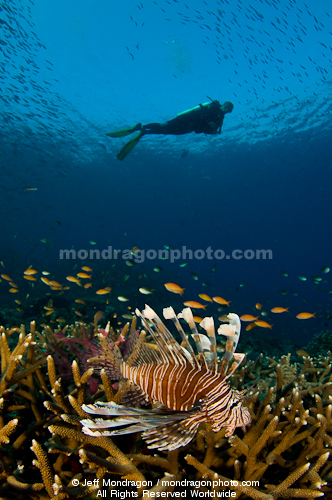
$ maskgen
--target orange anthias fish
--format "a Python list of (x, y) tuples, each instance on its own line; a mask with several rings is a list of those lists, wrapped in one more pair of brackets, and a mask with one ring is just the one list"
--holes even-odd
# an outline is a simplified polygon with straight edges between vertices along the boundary
[(263, 328), (268, 328), (272, 329), (272, 326), (274, 325), (271, 325), (268, 323), (264, 321), (258, 320), (260, 321), (255, 321), (255, 324), (260, 327)]
[(309, 356), (309, 355), (306, 351), (301, 349), (301, 350), (296, 351), (296, 354), (300, 356), (310, 357)]
[(183, 295), (185, 288), (181, 288), (180, 286), (173, 283), (168, 283), (164, 284), (165, 288), (169, 291), (173, 293), (177, 293), (178, 294)]
[(94, 323), (97, 324), (102, 318), (104, 314), (104, 312), (102, 311), (97, 311), (94, 316)]
[(1, 277), (6, 280), (11, 282), (12, 280), (9, 276), (5, 274), (1, 274)]
[(199, 294), (199, 297), (203, 300), (211, 302), (213, 302), (213, 300), (206, 294)]
[(86, 289), (91, 287), (93, 285), (91, 283), (87, 283), (84, 285), (84, 289), (85, 287)]
[(249, 314), (245, 314), (240, 317), (240, 320), (246, 322), (252, 322), (258, 320), (259, 317), (254, 317), (254, 316)]
[(260, 303), (256, 303), (255, 307), (257, 308), (255, 309), (261, 310), (262, 308), (262, 304)]
[(87, 266), (84, 266), (82, 267), (83, 271), (92, 272), (92, 269), (91, 268)]
[(24, 279), (31, 281), (37, 281), (37, 278), (33, 277), (35, 276), (27, 275), (22, 276), (24, 277)]
[(213, 297), (213, 301), (214, 301), (219, 304), (224, 305), (230, 306), (229, 305), (231, 301), (227, 301), (221, 297), (217, 296), (215, 297)]
[(73, 276), (67, 276), (66, 279), (71, 282), (73, 282), (79, 285), (80, 287), (81, 285), (80, 280), (77, 278)]
[(275, 307), (271, 309), (271, 312), (274, 313), (279, 313), (288, 312), (289, 310), (289, 308), (279, 307)]
[(184, 302), (184, 305), (191, 308), (198, 309), (204, 309), (208, 306), (207, 305), (203, 305), (198, 302), (194, 301), (186, 301), (188, 302)]
[(246, 328), (246, 331), (249, 331), (257, 326), (255, 322), (251, 323), (249, 323)]
[(49, 285), (52, 287), (56, 288), (60, 288), (61, 290), (62, 286), (59, 282), (55, 281), (51, 280), (53, 281), (49, 281)]
[(100, 289), (96, 291), (96, 294), (100, 295), (104, 295), (105, 294), (110, 293), (109, 290), (104, 289)]
[(50, 280), (48, 278), (42, 277), (41, 276), (41, 281), (48, 285), (50, 285)]
[(37, 274), (38, 272), (39, 271), (29, 268), (25, 270), (24, 273), (24, 274), (29, 275)]
[(298, 319), (308, 319), (317, 317), (314, 315), (317, 313), (313, 313), (304, 312), (300, 313), (295, 317)]
[(85, 301), (82, 299), (75, 299), (75, 302), (82, 304), (85, 304)]
[(77, 276), (80, 278), (85, 279), (91, 279), (91, 275), (86, 274), (88, 273), (83, 272), (79, 272), (78, 274), (77, 272)]

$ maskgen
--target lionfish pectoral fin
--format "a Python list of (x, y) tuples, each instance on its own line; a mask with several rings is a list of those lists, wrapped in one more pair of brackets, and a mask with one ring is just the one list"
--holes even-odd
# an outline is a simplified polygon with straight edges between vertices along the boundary
[(129, 416), (127, 415), (135, 416), (143, 412), (144, 414), (144, 410), (133, 408), (128, 408), (121, 405), (117, 405), (116, 403), (112, 402), (107, 403), (101, 402), (96, 402), (98, 403), (87, 405), (82, 405), (82, 408), (86, 413), (107, 416), (123, 416), (121, 415)]
[(149, 399), (145, 392), (132, 382), (128, 380), (121, 386), (122, 393), (121, 391), (120, 405), (127, 407), (137, 407), (141, 405), (148, 405)]
[(200, 421), (192, 422), (190, 418), (177, 422), (173, 422), (144, 432), (142, 436), (146, 441), (150, 449), (156, 448), (162, 451), (171, 451), (187, 445), (196, 435)]
[(226, 429), (225, 437), (230, 437), (232, 436), (234, 432), (236, 427), (235, 425), (230, 425), (232, 426), (228, 426)]
[(85, 426), (81, 427), (84, 434), (95, 437), (106, 437), (120, 435), (130, 434), (134, 433), (141, 432), (149, 428), (149, 424), (142, 424), (138, 423), (136, 424), (130, 425), (123, 428), (109, 431), (98, 430), (102, 428), (93, 428)]
[(93, 437), (105, 437), (110, 435), (111, 434), (107, 431), (108, 432), (102, 432), (89, 430), (91, 429), (87, 427), (82, 427), (82, 432), (86, 435)]
[(86, 419), (81, 420), (80, 423), (85, 427), (83, 428), (94, 429), (98, 429), (98, 430), (106, 428), (118, 427), (124, 425), (128, 425), (134, 423), (137, 421), (136, 417), (120, 417), (122, 418), (118, 418), (111, 420), (98, 419), (98, 418), (94, 420)]

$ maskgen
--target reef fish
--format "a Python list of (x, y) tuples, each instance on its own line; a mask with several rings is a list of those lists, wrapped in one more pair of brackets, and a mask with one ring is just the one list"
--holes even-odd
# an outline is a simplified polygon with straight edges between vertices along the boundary
[(255, 324), (260, 327), (263, 328), (268, 328), (272, 329), (272, 325), (264, 321), (258, 320), (260, 321), (255, 321)]
[(213, 301), (214, 301), (219, 304), (229, 306), (230, 302), (231, 301), (227, 301), (221, 297), (217, 296), (215, 297), (213, 297)]
[(183, 305), (196, 309), (204, 309), (208, 306), (195, 301), (187, 301), (183, 303), (185, 304)]
[[(151, 410), (139, 409), (117, 404), (100, 402), (81, 406), (86, 413), (107, 417), (116, 417), (112, 420), (99, 418), (82, 420), (83, 432), (92, 436), (111, 436), (143, 431), (142, 437), (147, 441), (148, 447), (171, 451), (186, 445), (193, 439), (201, 423), (208, 422), (212, 424), (212, 430), (217, 433), (222, 427), (226, 428), (226, 437), (231, 436), (237, 426), (243, 428), (251, 422), (250, 409), (243, 405), (246, 391), (239, 392), (231, 388), (227, 380), (244, 358), (244, 354), (234, 354), (240, 335), (241, 324), (238, 316), (232, 313), (228, 315), (229, 324), (221, 325), (218, 330), (219, 334), (226, 336), (226, 349), (222, 362), (218, 364), (214, 322), (212, 318), (205, 318), (199, 325), (207, 331), (207, 336), (199, 334), (190, 308), (186, 308), (177, 316), (171, 307), (164, 309), (164, 317), (173, 321), (182, 341), (181, 347), (151, 307), (147, 306), (142, 312), (136, 310), (136, 315), (141, 318), (144, 329), (152, 336), (154, 346), (145, 341), (146, 332), (142, 331), (124, 360), (118, 346), (114, 342), (109, 344), (103, 335), (98, 335), (103, 351), (99, 358), (99, 368), (104, 367), (110, 379), (115, 380), (128, 379), (147, 401), (159, 403), (158, 407)], [(196, 356), (178, 318), (185, 320), (189, 325), (199, 356)], [(114, 430), (103, 430), (120, 426), (123, 428)], [(96, 355), (91, 360), (96, 367)], [(232, 356), (234, 360), (228, 371)]]
[(177, 293), (181, 295), (183, 295), (185, 289), (180, 287), (179, 285), (172, 283), (168, 283), (164, 284), (165, 288), (169, 291), (173, 293)]
[(246, 315), (242, 315), (240, 318), (241, 321), (250, 322), (252, 322), (257, 320), (260, 318), (249, 314), (244, 314)]
[(207, 294), (199, 294), (199, 297), (203, 300), (210, 302), (214, 302), (213, 301)]
[(300, 313), (295, 317), (298, 319), (309, 319), (315, 317), (315, 313), (302, 312)]

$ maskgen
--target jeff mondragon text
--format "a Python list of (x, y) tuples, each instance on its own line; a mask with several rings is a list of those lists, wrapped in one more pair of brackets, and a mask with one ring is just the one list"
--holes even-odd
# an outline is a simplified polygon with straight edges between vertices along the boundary
[[(236, 492), (232, 489), (236, 489), (239, 483), (235, 480), (223, 481), (219, 479), (214, 481), (208, 480), (198, 481), (183, 479), (185, 480), (171, 480), (167, 481), (167, 486), (176, 487), (180, 487), (180, 491), (159, 491), (153, 492), (147, 489), (143, 489), (143, 498), (146, 497), (186, 498), (189, 493), (191, 497), (203, 498), (201, 497), (226, 498), (236, 497)], [(113, 480), (104, 480), (95, 479), (91, 481), (86, 480), (81, 486), (94, 486), (97, 488), (114, 488), (109, 491), (107, 495), (110, 497), (114, 497), (122, 499), (138, 497), (138, 493), (134, 491), (119, 491), (114, 487), (126, 487), (130, 486), (139, 488), (149, 487), (150, 489), (153, 485), (152, 481), (145, 481)], [(246, 481), (244, 486), (259, 486), (259, 481)], [(96, 497), (106, 497), (106, 489), (105, 491), (99, 490)], [(201, 491), (196, 488), (203, 487), (211, 487), (213, 491)], [(232, 488), (225, 490), (217, 491), (213, 488)], [(184, 487), (190, 487), (189, 491), (181, 489)], [(161, 480), (157, 484), (163, 484), (165, 480)], [(241, 485), (244, 485), (242, 480)]]
[[(236, 487), (240, 484), (235, 480), (231, 480), (223, 481), (219, 479), (211, 481), (212, 480), (201, 480), (199, 481), (183, 479), (184, 480), (171, 480), (167, 481), (167, 485), (176, 487), (183, 486), (188, 486), (196, 488), (201, 487)], [(141, 481), (119, 480), (115, 480), (105, 479), (101, 480), (96, 478), (92, 481), (87, 480), (83, 483), (81, 483), (81, 486), (111, 487), (120, 486), (125, 487), (131, 486), (139, 488), (143, 487), (147, 487), (151, 488), (153, 485), (153, 481)], [(242, 481), (241, 484), (243, 486), (259, 486), (259, 481)], [(161, 484), (165, 481), (159, 479), (157, 485)]]

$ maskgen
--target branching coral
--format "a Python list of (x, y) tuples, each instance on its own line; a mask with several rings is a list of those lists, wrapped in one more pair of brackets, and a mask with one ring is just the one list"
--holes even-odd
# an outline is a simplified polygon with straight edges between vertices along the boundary
[[(245, 434), (239, 429), (231, 438), (225, 438), (225, 428), (215, 434), (209, 424), (202, 425), (194, 441), (184, 448), (166, 453), (161, 452), (151, 455), (138, 435), (116, 439), (91, 437), (82, 433), (79, 420), (86, 417), (80, 406), (98, 400), (120, 402), (129, 388), (124, 383), (116, 392), (102, 370), (98, 376), (77, 361), (70, 360), (71, 376), (63, 380), (60, 365), (54, 362), (53, 355), (45, 356), (45, 337), (32, 326), (29, 334), (22, 328), (13, 331), (1, 329), (1, 381), (3, 389), (0, 404), (0, 440), (1, 450), (0, 497), (36, 500), (70, 498), (93, 499), (102, 490), (110, 496), (111, 489), (137, 491), (140, 497), (145, 489), (144, 498), (154, 498), (157, 494), (185, 491), (186, 496), (193, 496), (188, 492), (194, 486), (183, 486), (183, 480), (195, 482), (195, 489), (203, 496), (215, 496), (229, 490), (239, 499), (274, 500), (280, 498), (332, 498), (332, 376), (330, 372), (331, 354), (316, 358), (303, 357), (297, 364), (292, 365), (287, 355), (279, 360), (259, 358), (255, 361), (248, 361), (230, 381), (240, 391), (256, 380), (248, 404), (254, 421)], [(111, 486), (101, 487), (102, 479), (137, 481), (139, 487)], [(97, 378), (96, 394), (92, 394), (89, 385), (91, 377)], [(81, 324), (68, 329), (80, 338)], [(92, 481), (97, 478), (100, 483), (84, 486), (85, 481)], [(8, 342), (17, 334), (16, 343)], [(144, 482), (151, 481), (147, 487)]]

